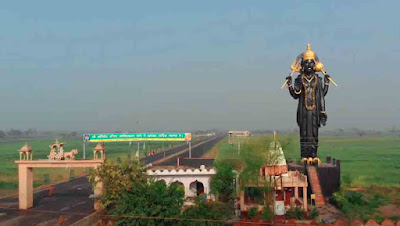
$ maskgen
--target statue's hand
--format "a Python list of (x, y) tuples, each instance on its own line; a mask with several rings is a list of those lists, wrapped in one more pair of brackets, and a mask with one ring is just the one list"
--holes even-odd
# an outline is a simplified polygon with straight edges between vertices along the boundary
[(293, 77), (290, 76), (286, 77), (286, 78), (288, 86), (290, 86), (292, 83), (292, 78)]
[(296, 89), (300, 89), (301, 85), (301, 79), (297, 78), (296, 80), (295, 78), (295, 84), (294, 85)]
[(321, 113), (321, 124), (324, 126), (326, 126), (327, 118), (327, 114), (325, 113)]
[(331, 76), (327, 74), (325, 74), (325, 79), (324, 79), (326, 83), (329, 82), (329, 79)]

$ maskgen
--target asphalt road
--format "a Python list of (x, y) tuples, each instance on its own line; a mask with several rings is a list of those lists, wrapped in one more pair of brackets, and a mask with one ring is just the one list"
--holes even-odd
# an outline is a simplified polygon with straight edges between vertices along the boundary
[[(209, 150), (217, 143), (225, 137), (227, 136), (219, 135), (221, 136), (214, 137), (216, 138), (208, 142), (205, 142), (195, 146), (192, 146), (192, 158), (198, 158), (202, 156)], [(176, 165), (177, 163), (177, 158), (180, 157), (189, 157), (189, 153), (187, 152), (185, 152), (171, 159), (161, 163), (160, 165)]]
[[(18, 198), (9, 198), (0, 200), (0, 225), (56, 225), (60, 216), (64, 217), (68, 225), (80, 219), (93, 212), (93, 201), (88, 197), (92, 193), (91, 186), (86, 177), (81, 177), (68, 182), (56, 185), (54, 194), (50, 197), (47, 189), (34, 194), (34, 207), (29, 210), (18, 210)], [(80, 215), (67, 214), (70, 213), (80, 213)]]
[[(59, 217), (63, 217), (67, 225), (77, 221), (83, 218), (87, 215), (93, 212), (93, 200), (89, 199), (89, 195), (92, 193), (91, 186), (86, 177), (83, 177), (72, 180), (68, 182), (55, 185), (55, 191), (51, 198), (48, 194), (48, 190), (39, 191), (34, 194), (34, 207), (28, 210), (18, 210), (18, 198), (8, 198), (0, 200), (0, 225), (22, 225), (26, 226), (31, 225), (57, 225)], [(192, 157), (200, 157), (204, 154), (223, 138), (223, 136), (218, 136), (218, 137), (200, 145), (192, 144)], [(141, 160), (148, 164), (164, 158), (164, 153), (159, 153)], [(166, 151), (166, 156), (172, 155), (182, 151), (188, 148), (186, 144)], [(177, 157), (188, 157), (188, 151), (174, 157), (162, 164), (163, 165), (175, 165)]]

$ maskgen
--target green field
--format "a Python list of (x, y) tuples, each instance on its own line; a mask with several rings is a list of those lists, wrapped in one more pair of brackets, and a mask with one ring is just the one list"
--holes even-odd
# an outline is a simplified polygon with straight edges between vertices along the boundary
[[(18, 182), (17, 165), (13, 162), (20, 159), (18, 150), (25, 144), (25, 141), (16, 141), (14, 142), (0, 142), (0, 197), (10, 195), (15, 193), (18, 187)], [(51, 184), (69, 180), (70, 178), (85, 175), (84, 169), (76, 168), (71, 169), (55, 168), (48, 169), (44, 168), (39, 168), (34, 170), (34, 187), (36, 188), (46, 184)], [(137, 144), (135, 143), (131, 146), (129, 146), (129, 142), (111, 142), (109, 143), (105, 143), (106, 151), (106, 155), (108, 159), (116, 160), (119, 156), (122, 159), (127, 157), (128, 155), (135, 156), (137, 149)], [(46, 159), (49, 154), (49, 145), (56, 141), (53, 139), (47, 139), (43, 140), (31, 140), (27, 143), (33, 148), (33, 160)], [(168, 148), (184, 144), (184, 142), (146, 142), (145, 149), (143, 149), (143, 143), (141, 143), (140, 150), (140, 157), (144, 157), (144, 153), (147, 153), (151, 150), (155, 150), (156, 153)], [(60, 142), (66, 142), (65, 151), (69, 151), (72, 149), (78, 149), (79, 153), (76, 157), (78, 159), (82, 159), (83, 144), (81, 139), (69, 139), (65, 140), (60, 140)], [(91, 159), (93, 158), (93, 149), (97, 143), (87, 143), (87, 149), (86, 158)], [(197, 142), (200, 138), (194, 137), (192, 142)]]
[[(320, 137), (319, 157), (324, 160), (327, 155), (341, 160), (342, 177), (342, 181), (353, 187), (366, 187), (371, 185), (394, 186), (400, 186), (400, 137)], [(14, 193), (18, 187), (17, 167), (14, 161), (19, 159), (18, 150), (24, 145), (24, 141), (17, 142), (6, 142), (0, 143), (0, 196), (8, 195)], [(46, 184), (70, 180), (71, 174), (76, 177), (84, 174), (83, 169), (74, 169), (35, 169), (34, 186), (38, 187), (45, 184), (45, 175), (47, 174), (49, 179)], [(116, 143), (106, 143), (106, 154), (108, 158), (116, 160), (118, 157), (123, 158), (130, 154), (134, 156), (138, 146), (130, 147), (128, 142), (118, 142)], [(299, 160), (299, 141), (297, 136), (279, 136), (279, 140), (284, 148), (285, 157), (288, 159), (295, 159)], [(46, 159), (49, 152), (49, 145), (55, 142), (49, 139), (47, 140), (35, 140), (29, 141), (29, 145), (34, 149), (33, 155), (34, 159)], [(218, 144), (217, 159), (238, 158), (237, 149), (237, 145), (229, 145), (226, 138)], [(79, 150), (77, 159), (82, 159), (82, 143), (80, 139), (61, 140), (66, 143), (65, 152), (75, 148)], [(157, 153), (162, 151), (161, 143), (153, 142), (146, 142), (146, 149), (140, 148), (141, 157), (151, 149), (155, 149)], [(96, 143), (89, 143), (87, 147), (87, 158), (93, 158), (93, 149)], [(164, 141), (164, 148), (168, 148), (170, 144), (173, 145), (179, 145), (183, 144), (182, 142), (170, 143)], [(265, 137), (265, 144), (270, 141), (273, 137)], [(241, 156), (247, 155), (243, 152)], [(245, 138), (241, 142), (246, 142)]]
[[(320, 137), (318, 154), (320, 159), (324, 160), (329, 154), (332, 158), (341, 159), (341, 172), (342, 182), (353, 187), (365, 187), (373, 185), (388, 186), (400, 186), (400, 137)], [(281, 136), (277, 138), (282, 144), (286, 158), (299, 160), (300, 156), (300, 149), (299, 138), (296, 136)], [(226, 139), (219, 144), (217, 159), (238, 158), (237, 152), (238, 148), (237, 144), (235, 145), (229, 145)], [(264, 141), (272, 140), (272, 137), (266, 137)], [(254, 137), (247, 139), (256, 139)], [(246, 139), (241, 142), (246, 142)]]

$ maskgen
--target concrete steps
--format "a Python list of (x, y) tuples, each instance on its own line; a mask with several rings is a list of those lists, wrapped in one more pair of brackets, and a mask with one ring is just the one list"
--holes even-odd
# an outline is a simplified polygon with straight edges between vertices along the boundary
[(311, 189), (313, 194), (315, 194), (315, 202), (316, 206), (321, 206), (326, 205), (325, 197), (324, 196), (322, 192), (322, 187), (321, 189), (320, 181), (318, 175), (317, 168), (314, 166), (310, 166), (310, 164), (307, 168), (308, 175), (309, 181), (311, 185)]

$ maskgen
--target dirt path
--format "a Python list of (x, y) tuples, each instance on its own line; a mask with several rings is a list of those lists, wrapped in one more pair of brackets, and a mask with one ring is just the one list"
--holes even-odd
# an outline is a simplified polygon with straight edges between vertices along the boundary
[(393, 204), (388, 204), (390, 205), (385, 205), (378, 208), (379, 211), (381, 216), (385, 218), (387, 218), (395, 216), (400, 217), (400, 207), (397, 206)]
[(216, 158), (217, 154), (218, 154), (218, 150), (220, 143), (219, 141), (213, 148), (202, 156), (204, 158)]

